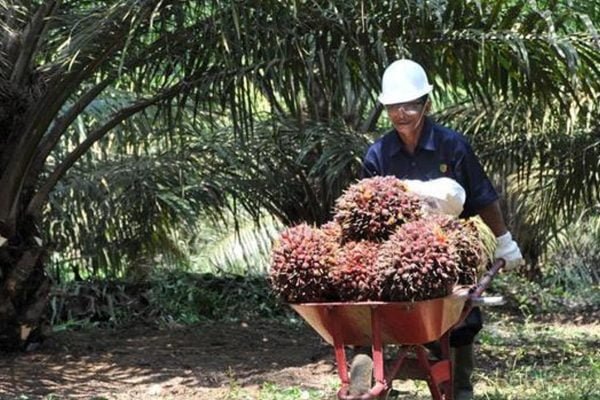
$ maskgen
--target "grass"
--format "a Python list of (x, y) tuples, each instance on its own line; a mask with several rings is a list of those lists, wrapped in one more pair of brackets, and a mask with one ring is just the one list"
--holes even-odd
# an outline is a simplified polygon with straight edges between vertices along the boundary
[(477, 382), (476, 389), (479, 399), (494, 400), (504, 400), (523, 399), (537, 400), (600, 399), (600, 326), (596, 323), (578, 326), (569, 323), (517, 321), (504, 317), (498, 318), (486, 326), (479, 337), (480, 343), (481, 367), (474, 378)]
[(258, 391), (259, 392), (247, 390), (239, 387), (232, 387), (231, 392), (222, 400), (253, 400), (257, 399), (264, 400), (322, 400), (326, 398), (332, 399), (335, 391), (310, 389), (295, 387), (282, 388), (275, 384), (267, 382), (260, 387)]

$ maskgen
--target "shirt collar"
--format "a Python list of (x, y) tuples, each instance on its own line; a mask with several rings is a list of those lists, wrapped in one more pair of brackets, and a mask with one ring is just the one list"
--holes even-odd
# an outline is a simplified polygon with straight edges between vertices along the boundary
[[(435, 151), (436, 147), (434, 139), (434, 125), (429, 117), (425, 117), (422, 131), (417, 148), (423, 149), (431, 151)], [(404, 145), (395, 129), (393, 129), (390, 133), (393, 138), (390, 142), (389, 148), (389, 155), (392, 156), (400, 152), (404, 147)]]

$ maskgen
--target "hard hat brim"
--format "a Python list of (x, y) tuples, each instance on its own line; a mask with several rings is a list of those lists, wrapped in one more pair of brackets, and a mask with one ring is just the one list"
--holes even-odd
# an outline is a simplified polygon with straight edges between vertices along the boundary
[(381, 93), (378, 98), (379, 102), (385, 105), (401, 103), (410, 102), (416, 100), (425, 95), (429, 93), (433, 90), (433, 85), (428, 85), (420, 91), (402, 93), (386, 94)]

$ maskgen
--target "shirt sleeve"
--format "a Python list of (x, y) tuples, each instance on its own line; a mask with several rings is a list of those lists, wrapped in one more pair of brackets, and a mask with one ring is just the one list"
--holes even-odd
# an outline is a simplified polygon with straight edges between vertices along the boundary
[(382, 175), (382, 171), (378, 161), (377, 153), (372, 145), (367, 151), (362, 163), (362, 167), (360, 177), (361, 179), (376, 176)]
[(499, 197), (489, 178), (486, 174), (479, 160), (469, 144), (465, 140), (464, 145), (464, 153), (459, 165), (459, 169), (462, 176), (463, 185), (466, 192), (466, 198), (463, 216), (471, 216), (476, 214), (478, 210), (496, 201)]

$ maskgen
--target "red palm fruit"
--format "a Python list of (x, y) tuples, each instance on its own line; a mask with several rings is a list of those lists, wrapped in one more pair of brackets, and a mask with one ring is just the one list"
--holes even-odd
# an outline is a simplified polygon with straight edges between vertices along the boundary
[(336, 265), (331, 271), (331, 281), (340, 300), (347, 301), (360, 301), (375, 300), (378, 292), (374, 285), (376, 281), (376, 271), (375, 264), (380, 245), (378, 242), (363, 241), (357, 242), (348, 242), (338, 250), (336, 260)]
[(291, 303), (324, 301), (332, 299), (333, 291), (329, 278), (330, 269), (335, 265), (335, 254), (339, 246), (335, 240), (319, 229), (311, 227), (306, 224), (301, 224), (283, 231), (273, 248), (271, 258), (271, 267), (269, 273), (269, 280), (272, 288), (283, 300)]
[(335, 221), (329, 221), (321, 226), (320, 229), (329, 239), (337, 243), (342, 244), (342, 230), (340, 225)]
[(458, 278), (458, 257), (455, 249), (447, 233), (440, 224), (426, 216), (422, 219), (404, 224), (381, 246), (377, 260), (378, 282), (381, 301), (415, 301), (442, 297), (450, 294)]
[(483, 269), (489, 260), (486, 254), (485, 246), (481, 235), (478, 226), (474, 223), (473, 219), (463, 220), (441, 215), (432, 216), (443, 228), (447, 232), (449, 239), (452, 243), (459, 259), (459, 267), (458, 284), (471, 285), (477, 282), (478, 276), (478, 272)]
[(421, 201), (413, 194), (408, 191), (402, 181), (392, 176), (377, 177), (363, 179), (352, 185), (336, 200), (334, 220), (340, 225), (342, 232), (342, 242), (363, 240), (385, 241), (396, 228), (406, 222), (418, 219), (421, 215)]

